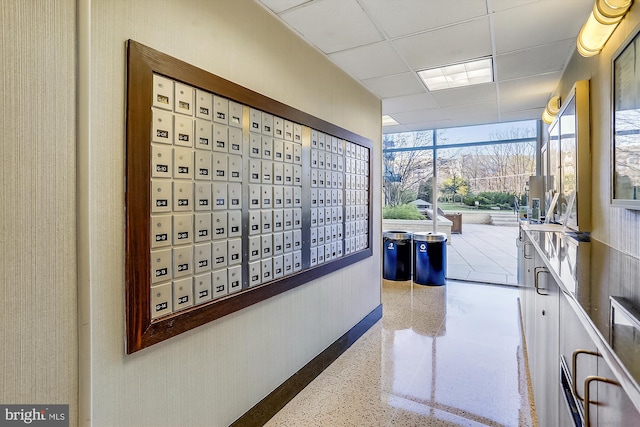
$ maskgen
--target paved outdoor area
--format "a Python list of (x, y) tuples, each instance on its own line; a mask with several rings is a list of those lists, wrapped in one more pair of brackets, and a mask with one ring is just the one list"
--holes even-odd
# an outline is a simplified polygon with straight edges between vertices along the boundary
[(516, 241), (518, 234), (518, 227), (512, 226), (501, 226), (478, 224), (463, 224), (462, 234), (451, 234), (451, 244), (447, 246), (447, 278), (488, 283), (504, 284), (517, 285), (517, 254)]

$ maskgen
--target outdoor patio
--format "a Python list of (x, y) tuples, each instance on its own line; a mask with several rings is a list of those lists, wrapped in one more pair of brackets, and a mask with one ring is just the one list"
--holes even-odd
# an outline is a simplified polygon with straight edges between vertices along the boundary
[(502, 226), (479, 224), (468, 224), (464, 223), (461, 234), (451, 234), (451, 244), (447, 246), (447, 278), (478, 282), (513, 285), (517, 285), (517, 254), (516, 241), (518, 234), (518, 226)]

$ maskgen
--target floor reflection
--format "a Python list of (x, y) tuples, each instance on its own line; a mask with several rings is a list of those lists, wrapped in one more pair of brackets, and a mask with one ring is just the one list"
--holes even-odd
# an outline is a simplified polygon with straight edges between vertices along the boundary
[(437, 287), (414, 285), (410, 282), (383, 281), (383, 319), (379, 322), (268, 423), (274, 426), (340, 426), (363, 425), (379, 426), (396, 425), (420, 426), (533, 426), (525, 377), (517, 303), (518, 292), (515, 288), (482, 285), (451, 281), (445, 286)]
[[(391, 396), (402, 399), (389, 399), (389, 404), (407, 411), (407, 406), (419, 408), (423, 415), (426, 409), (435, 416), (437, 411), (450, 413), (482, 425), (519, 425), (522, 396), (519, 391), (521, 351), (520, 333), (517, 321), (507, 321), (517, 318), (517, 290), (485, 286), (456, 284), (452, 282), (446, 287), (429, 287), (410, 285), (411, 319), (409, 329), (398, 314), (384, 323), (384, 337), (390, 337), (391, 342), (383, 341), (382, 360), (394, 369), (382, 369), (383, 383), (391, 383)], [(389, 296), (389, 303), (393, 304), (408, 296), (401, 284), (385, 283), (385, 296)], [(392, 379), (385, 379), (384, 375), (391, 375)], [(407, 399), (414, 403), (407, 405)]]

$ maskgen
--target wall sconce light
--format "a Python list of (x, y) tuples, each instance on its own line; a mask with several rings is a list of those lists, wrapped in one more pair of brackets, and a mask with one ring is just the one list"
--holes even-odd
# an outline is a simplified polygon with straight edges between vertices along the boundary
[(577, 41), (577, 49), (582, 56), (589, 57), (596, 55), (600, 52), (613, 32), (632, 4), (633, 0), (596, 0), (592, 11), (589, 17), (581, 29)]
[(550, 124), (552, 123), (555, 117), (558, 113), (560, 109), (561, 104), (559, 96), (553, 96), (548, 102), (543, 112), (542, 117), (543, 122)]

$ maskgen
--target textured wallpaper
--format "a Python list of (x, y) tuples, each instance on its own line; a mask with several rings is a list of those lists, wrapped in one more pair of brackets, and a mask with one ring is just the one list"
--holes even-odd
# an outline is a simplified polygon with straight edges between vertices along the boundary
[(0, 146), (0, 243), (3, 248), (0, 260), (0, 343), (0, 403), (71, 404), (71, 425), (76, 425), (77, 399), (77, 353), (76, 216), (75, 59), (76, 2), (72, 0), (44, 1), (15, 0), (0, 2), (0, 92), (3, 96), (0, 130), (2, 142)]

